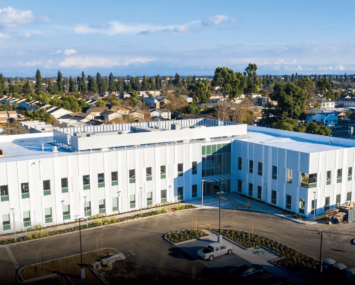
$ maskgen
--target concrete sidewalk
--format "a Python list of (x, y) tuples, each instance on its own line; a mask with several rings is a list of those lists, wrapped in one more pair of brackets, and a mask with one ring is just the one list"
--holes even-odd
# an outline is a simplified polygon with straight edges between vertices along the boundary
[[(222, 196), (228, 200), (221, 199), (221, 208), (225, 209), (229, 209), (249, 211), (257, 212), (274, 215), (279, 217), (284, 218), (297, 223), (308, 225), (313, 225), (318, 223), (313, 221), (313, 218), (302, 219), (298, 219), (294, 218), (292, 214), (285, 213), (284, 211), (265, 204), (264, 202), (260, 202), (239, 194), (235, 192), (229, 192)], [(203, 199), (203, 208), (219, 208), (219, 200), (218, 195), (213, 195), (211, 196), (205, 196)], [(186, 204), (191, 204), (197, 207), (201, 207), (201, 199), (195, 199), (191, 200), (185, 201)], [(247, 206), (249, 202), (250, 207)]]

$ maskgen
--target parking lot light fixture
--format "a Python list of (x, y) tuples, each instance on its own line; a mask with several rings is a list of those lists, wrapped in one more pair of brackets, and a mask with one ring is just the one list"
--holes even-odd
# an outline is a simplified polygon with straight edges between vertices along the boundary
[(222, 240), (221, 229), (221, 194), (225, 193), (222, 191), (218, 192), (215, 193), (218, 194), (219, 194), (219, 236), (218, 240), (220, 244)]
[(320, 250), (320, 259), (319, 263), (320, 267), (320, 272), (321, 274), (323, 270), (322, 265), (322, 247), (323, 233), (326, 231), (321, 231), (317, 233), (321, 235)]
[(15, 208), (11, 208), (11, 209), (13, 216), (13, 224), (14, 238), (14, 239), (16, 243), (16, 238), (15, 223)]

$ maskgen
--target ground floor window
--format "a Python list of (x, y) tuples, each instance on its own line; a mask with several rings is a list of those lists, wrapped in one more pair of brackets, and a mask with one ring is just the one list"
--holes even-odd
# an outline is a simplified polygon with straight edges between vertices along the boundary
[(304, 199), (300, 199), (299, 204), (299, 213), (304, 214), (305, 212), (305, 201)]
[(63, 220), (67, 220), (69, 219), (70, 221), (70, 205), (63, 205)]
[(45, 208), (45, 222), (48, 223), (52, 223), (52, 208)]
[(230, 192), (230, 180), (226, 180), (224, 181), (220, 181), (212, 183), (206, 182), (203, 185), (203, 194), (204, 196), (215, 195), (217, 191), (218, 192), (221, 191), (226, 192)]
[(178, 201), (183, 201), (183, 187), (178, 187), (177, 191), (178, 189)]
[(103, 200), (99, 200), (99, 212), (100, 214), (104, 214), (106, 213), (105, 204), (105, 199), (101, 199)]
[(9, 201), (8, 188), (8, 186), (6, 185), (2, 186), (0, 186), (1, 198), (1, 202), (5, 201)]
[(147, 206), (151, 206), (152, 204), (153, 192), (147, 192)]
[(113, 212), (118, 211), (118, 206), (119, 200), (118, 202), (118, 197), (114, 197), (113, 199), (112, 197), (112, 208)]
[(167, 197), (166, 190), (161, 190), (161, 203), (166, 203), (167, 201)]
[(317, 200), (315, 199), (316, 200), (312, 200), (312, 207), (311, 214), (315, 214), (315, 213), (317, 206)]
[(197, 196), (197, 185), (192, 185), (192, 198), (196, 198)]
[(330, 197), (326, 197), (325, 199), (325, 203), (324, 210), (327, 211), (329, 210), (330, 204)]
[(29, 227), (31, 226), (31, 222), (30, 211), (24, 211), (23, 214), (23, 219), (24, 227)]
[(3, 227), (4, 232), (5, 230), (9, 230), (11, 229), (10, 218), (10, 214), (4, 214), (6, 215), (2, 215)]
[(130, 209), (134, 209), (136, 207), (135, 200), (135, 194), (131, 195), (130, 196)]
[(352, 194), (352, 192), (348, 192), (347, 195), (347, 201), (351, 202)]
[(258, 193), (257, 191), (258, 199), (261, 200), (262, 198), (262, 187), (260, 186), (258, 186), (258, 191), (257, 189)]
[(339, 193), (337, 196), (336, 194), (336, 207), (338, 208), (340, 206), (341, 196)]
[(291, 195), (286, 195), (286, 209), (291, 209), (291, 203), (292, 199)]
[(29, 187), (28, 183), (22, 183), (21, 186), (22, 199), (30, 198), (29, 197)]
[(251, 183), (249, 183), (249, 193), (248, 191), (249, 196), (253, 196), (253, 184)]
[(242, 180), (238, 179), (238, 192), (242, 192)]
[(84, 213), (85, 217), (90, 217), (91, 215), (91, 203), (90, 201), (88, 202), (84, 202)]
[(277, 191), (273, 190), (272, 191), (272, 204), (277, 204)]

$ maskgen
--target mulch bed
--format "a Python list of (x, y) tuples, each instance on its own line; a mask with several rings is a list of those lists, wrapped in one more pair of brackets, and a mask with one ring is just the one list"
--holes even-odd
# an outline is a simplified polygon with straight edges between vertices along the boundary
[[(224, 229), (220, 231), (222, 235), (246, 248), (251, 248), (257, 246), (263, 246), (285, 257), (273, 261), (273, 262), (295, 273), (298, 273), (316, 266), (316, 260), (298, 251), (288, 247), (278, 242), (263, 236), (247, 232), (235, 230), (230, 230)], [(213, 229), (214, 231), (219, 233), (219, 229)]]
[(204, 232), (198, 229), (197, 230), (191, 229), (187, 229), (189, 230), (183, 230), (170, 233), (167, 234), (166, 237), (169, 240), (174, 243), (177, 243), (194, 239), (206, 236), (208, 235)]

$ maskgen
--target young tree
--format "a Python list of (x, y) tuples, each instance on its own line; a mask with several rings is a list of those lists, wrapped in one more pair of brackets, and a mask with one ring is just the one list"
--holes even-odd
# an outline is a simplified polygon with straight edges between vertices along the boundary
[(96, 76), (96, 80), (99, 94), (100, 93), (103, 93), (104, 91), (104, 86), (105, 82), (102, 78), (100, 73), (98, 72)]
[(54, 94), (54, 89), (52, 85), (52, 80), (48, 80), (48, 85), (47, 89), (48, 93), (53, 94)]
[(257, 93), (259, 90), (259, 86), (262, 82), (262, 79), (259, 79), (256, 72), (257, 68), (257, 66), (255, 63), (253, 64), (248, 63), (250, 64), (245, 68), (244, 76), (248, 75), (247, 76), (247, 82), (246, 89), (247, 93)]
[(106, 102), (104, 100), (100, 99), (97, 100), (95, 105), (97, 106), (95, 107), (106, 107)]
[(199, 81), (195, 83), (197, 84), (191, 85), (189, 86), (189, 90), (193, 92), (193, 93), (196, 97), (200, 103), (207, 103), (207, 102), (211, 96), (211, 93), (203, 82), (201, 81)]
[(42, 79), (41, 74), (39, 68), (36, 72), (36, 76), (35, 91), (38, 94), (41, 90), (42, 92)]
[(26, 80), (25, 84), (23, 86), (22, 91), (24, 95), (30, 95), (32, 93), (32, 89), (30, 84), (28, 80)]

